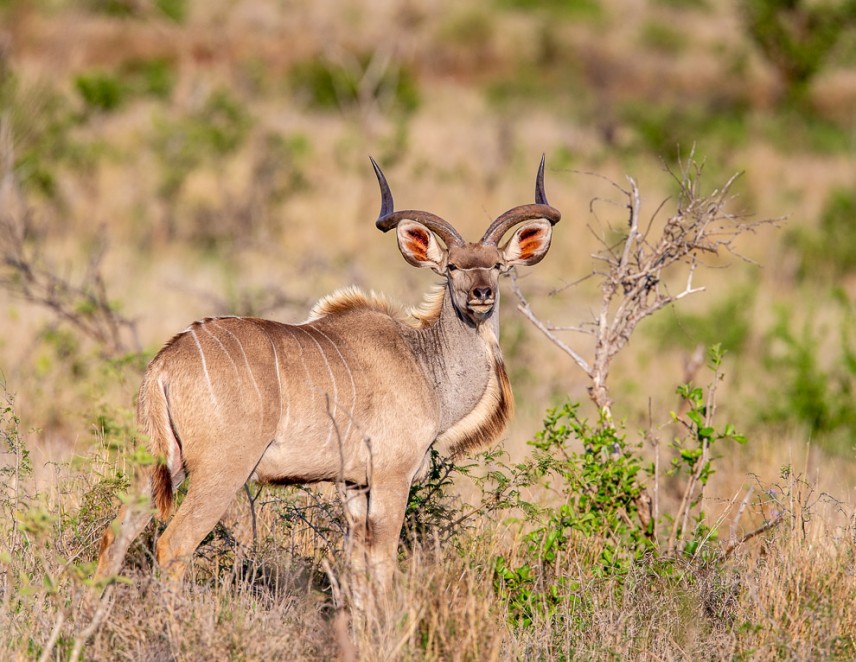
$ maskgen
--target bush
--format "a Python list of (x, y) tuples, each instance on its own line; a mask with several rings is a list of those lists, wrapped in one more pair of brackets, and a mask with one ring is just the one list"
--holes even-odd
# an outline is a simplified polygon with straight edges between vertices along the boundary
[(237, 150), (246, 138), (251, 124), (249, 116), (243, 106), (222, 89), (214, 92), (197, 110), (182, 118), (157, 121), (153, 147), (163, 165), (160, 195), (168, 201), (174, 201), (190, 172), (209, 161), (218, 162), (225, 156)]
[(837, 281), (842, 277), (856, 272), (856, 191), (850, 188), (836, 188), (830, 192), (824, 205), (817, 229), (798, 228), (790, 232), (786, 238), (787, 245), (798, 253), (799, 264), (798, 277), (803, 280)]
[(681, 148), (685, 151), (696, 145), (703, 151), (708, 152), (720, 150), (727, 151), (744, 144), (748, 138), (749, 130), (745, 109), (739, 103), (717, 108), (708, 108), (697, 106), (659, 106), (648, 103), (627, 103), (619, 110), (622, 121), (633, 128), (638, 142), (637, 147), (644, 149), (672, 164), (679, 162)]
[(848, 454), (852, 451), (856, 430), (856, 409), (853, 404), (856, 393), (856, 318), (852, 306), (843, 292), (838, 292), (836, 297), (842, 311), (837, 346), (832, 348), (832, 356), (826, 360), (821, 359), (830, 348), (823, 346), (824, 335), (810, 320), (804, 323), (801, 330), (794, 330), (792, 323), (792, 311), (784, 307), (779, 310), (777, 322), (768, 333), (764, 346), (763, 364), (775, 382), (775, 388), (771, 388), (769, 400), (762, 408), (764, 421), (785, 424), (797, 424), (805, 427), (809, 436), (827, 450)]
[(348, 110), (376, 103), (386, 109), (408, 114), (416, 110), (420, 101), (415, 76), (408, 68), (400, 64), (391, 64), (379, 70), (378, 53), (360, 55), (344, 63), (333, 62), (323, 57), (314, 57), (295, 64), (288, 75), (291, 89), (313, 107), (325, 110), (337, 109)]
[(79, 75), (75, 80), (75, 88), (88, 109), (107, 112), (116, 110), (128, 100), (128, 90), (125, 84), (117, 77), (103, 72), (92, 73)]
[[(718, 523), (708, 522), (704, 509), (703, 492), (714, 471), (712, 447), (727, 439), (745, 444), (746, 439), (728, 423), (719, 431), (713, 426), (714, 391), (683, 384), (677, 391), (686, 405), (686, 414), (671, 414), (682, 432), (670, 442), (671, 455), (665, 475), (683, 479), (683, 499), (674, 510), (660, 513), (647, 495), (647, 488), (660, 486), (658, 462), (645, 462), (641, 455), (642, 441), (628, 443), (625, 432), (603, 417), (593, 426), (580, 418), (578, 405), (568, 403), (547, 413), (543, 428), (531, 443), (534, 451), (525, 462), (512, 468), (507, 482), (537, 487), (553, 497), (555, 505), (543, 506), (519, 501), (531, 529), (524, 537), (523, 551), (513, 561), (501, 555), (495, 558), (495, 586), (500, 597), (506, 602), (510, 621), (525, 628), (540, 620), (560, 618), (560, 614), (576, 611), (586, 603), (578, 583), (569, 580), (563, 570), (569, 559), (589, 569), (593, 577), (618, 578), (630, 575), (635, 567), (657, 565), (667, 575), (669, 566), (694, 561), (714, 561), (728, 554), (718, 545)], [(722, 358), (720, 348), (711, 349), (711, 365), (717, 372)], [(660, 504), (660, 494), (653, 494), (654, 503)]]
[(707, 312), (695, 314), (681, 311), (676, 308), (670, 313), (650, 323), (648, 333), (655, 339), (660, 350), (678, 347), (688, 350), (692, 350), (699, 345), (710, 346), (719, 343), (726, 352), (740, 354), (743, 350), (750, 335), (754, 303), (757, 291), (753, 285), (737, 289), (727, 297), (711, 306)]
[(776, 71), (785, 89), (787, 100), (798, 105), (802, 104), (810, 82), (823, 68), (833, 50), (846, 31), (856, 28), (856, 4), (848, 0), (840, 0), (820, 3), (809, 0), (743, 0), (742, 5), (745, 28), (749, 36)]

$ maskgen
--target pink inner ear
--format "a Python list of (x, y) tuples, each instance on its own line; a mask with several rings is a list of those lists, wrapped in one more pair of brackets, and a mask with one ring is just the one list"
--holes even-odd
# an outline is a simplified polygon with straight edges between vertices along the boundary
[(418, 261), (428, 261), (428, 257), (427, 252), (429, 244), (429, 237), (426, 233), (414, 228), (409, 228), (406, 232), (405, 246), (408, 252)]
[(521, 232), (519, 236), (519, 247), (521, 258), (526, 259), (532, 256), (540, 249), (543, 244), (542, 234), (542, 230), (535, 228), (530, 228)]
[(412, 245), (416, 243), (421, 244), (423, 251), (427, 248), (429, 244), (429, 240), (428, 235), (414, 228), (410, 228), (412, 229), (407, 230), (407, 234), (410, 240), (409, 245), (413, 246)]

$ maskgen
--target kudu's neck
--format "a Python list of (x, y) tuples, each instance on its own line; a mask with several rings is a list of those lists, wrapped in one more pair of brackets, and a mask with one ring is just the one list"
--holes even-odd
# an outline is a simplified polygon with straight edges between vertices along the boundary
[(422, 366), (426, 376), (438, 397), (440, 407), (441, 430), (446, 430), (472, 411), (478, 403), (495, 371), (496, 362), (502, 360), (499, 346), (498, 301), (490, 317), (477, 326), (459, 314), (452, 302), (448, 284), (446, 285), (440, 313), (434, 322), (414, 332), (412, 340), (415, 355)]

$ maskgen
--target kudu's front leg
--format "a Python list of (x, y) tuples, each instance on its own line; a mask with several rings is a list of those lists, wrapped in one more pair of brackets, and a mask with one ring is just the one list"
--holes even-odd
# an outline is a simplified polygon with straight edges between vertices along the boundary
[(346, 548), (347, 559), (351, 569), (357, 603), (365, 596), (369, 584), (385, 593), (391, 586), (396, 564), (399, 535), (402, 527), (409, 491), (409, 483), (395, 481), (390, 483), (375, 483), (370, 489), (348, 488), (346, 505), (349, 519), (349, 530)]

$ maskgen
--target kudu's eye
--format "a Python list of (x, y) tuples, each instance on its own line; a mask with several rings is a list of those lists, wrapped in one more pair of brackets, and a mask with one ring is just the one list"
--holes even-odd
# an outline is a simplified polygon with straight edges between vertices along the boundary
[(498, 270), (502, 268), (503, 265), (501, 263), (497, 262), (494, 266), (493, 268)]
[(457, 265), (449, 263), (447, 266), (448, 271), (454, 271), (458, 269)]

